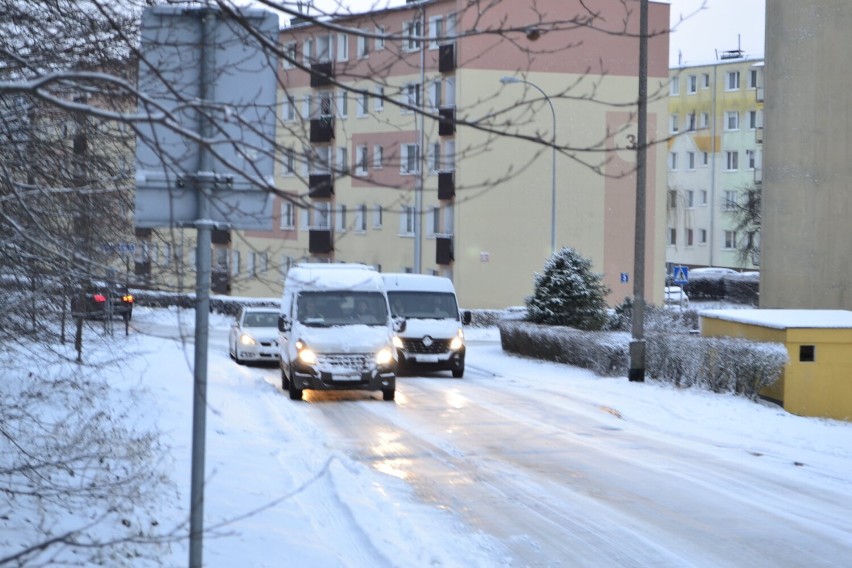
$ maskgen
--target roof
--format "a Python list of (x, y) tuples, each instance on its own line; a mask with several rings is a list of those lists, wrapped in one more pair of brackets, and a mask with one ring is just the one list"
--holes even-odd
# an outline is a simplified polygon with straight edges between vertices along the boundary
[(288, 289), (310, 290), (314, 291), (333, 290), (383, 291), (383, 284), (380, 274), (369, 266), (355, 263), (303, 263), (295, 266), (288, 271), (285, 281), (285, 294)]
[(454, 293), (455, 291), (452, 281), (448, 278), (438, 276), (407, 273), (383, 273), (382, 275), (388, 292), (395, 291), (417, 291), (440, 292)]
[(699, 316), (703, 318), (712, 318), (741, 323), (779, 329), (802, 328), (825, 329), (833, 329), (852, 328), (852, 311), (842, 310), (776, 309), (716, 309), (699, 311)]

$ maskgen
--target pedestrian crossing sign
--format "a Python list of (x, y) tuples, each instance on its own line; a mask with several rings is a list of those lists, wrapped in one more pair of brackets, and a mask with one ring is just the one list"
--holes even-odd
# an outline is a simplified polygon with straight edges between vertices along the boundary
[(688, 274), (689, 270), (687, 266), (678, 265), (673, 268), (673, 280), (674, 284), (680, 285), (684, 285), (688, 283)]

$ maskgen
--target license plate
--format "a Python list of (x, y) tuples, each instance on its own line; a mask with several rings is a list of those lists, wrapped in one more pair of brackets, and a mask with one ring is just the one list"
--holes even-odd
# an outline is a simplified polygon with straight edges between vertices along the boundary
[(361, 375), (353, 375), (345, 374), (343, 375), (334, 375), (333, 378), (335, 381), (348, 382), (352, 382), (361, 380)]
[(438, 355), (416, 355), (416, 361), (420, 362), (429, 363), (434, 363), (439, 361)]

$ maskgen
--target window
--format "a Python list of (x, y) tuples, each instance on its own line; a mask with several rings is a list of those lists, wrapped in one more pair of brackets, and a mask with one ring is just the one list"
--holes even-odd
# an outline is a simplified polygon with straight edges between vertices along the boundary
[(356, 164), (355, 171), (356, 175), (366, 175), (368, 166), (368, 155), (367, 151), (368, 149), (366, 145), (362, 145), (357, 147), (356, 148)]
[(282, 64), (283, 68), (288, 69), (293, 68), (296, 61), (297, 55), (297, 46), (296, 42), (288, 42), (283, 46), (284, 56), (282, 60)]
[(732, 71), (727, 73), (726, 90), (738, 90), (740, 87), (740, 75), (739, 71)]
[(676, 190), (669, 190), (668, 193), (668, 207), (674, 209), (672, 208), (676, 208), (677, 200), (677, 194)]
[(709, 113), (705, 112), (701, 113), (700, 118), (699, 128), (708, 128), (709, 126)]
[(726, 151), (726, 169), (729, 171), (733, 171), (738, 170), (738, 157), (739, 151)]
[(687, 94), (695, 94), (697, 91), (697, 87), (698, 81), (696, 75), (688, 75), (688, 85)]
[(255, 252), (250, 252), (247, 258), (246, 272), (248, 276), (257, 276), (256, 263), (257, 257)]
[(443, 144), (442, 163), (441, 165), (442, 171), (447, 172), (454, 171), (455, 167), (455, 140), (449, 139), (451, 140), (445, 140)]
[(708, 202), (708, 191), (706, 190), (700, 190), (700, 200), (699, 204), (703, 206), (706, 206)]
[(737, 231), (726, 230), (724, 233), (724, 244), (723, 248), (729, 250), (736, 248), (737, 238)]
[(364, 92), (359, 94), (358, 102), (357, 107), (357, 116), (362, 117), (367, 116), (368, 112), (368, 104), (369, 97), (368, 93)]
[(750, 89), (754, 89), (758, 87), (758, 70), (753, 69), (749, 71), (749, 79), (748, 86)]
[(696, 117), (694, 112), (687, 114), (687, 130), (690, 131), (695, 131), (696, 127)]
[(702, 155), (702, 166), (708, 166), (709, 164), (709, 153), (707, 152), (703, 152)]
[(361, 233), (366, 232), (366, 226), (367, 208), (366, 204), (360, 204), (356, 211), (354, 231)]
[(337, 147), (337, 167), (339, 174), (344, 175), (349, 174), (349, 159), (346, 147)]
[(373, 167), (376, 169), (381, 169), (383, 166), (383, 146), (378, 144), (373, 146)]
[(284, 148), (284, 154), (282, 168), (282, 174), (285, 176), (291, 176), (295, 175), (295, 150), (292, 148)]
[(429, 168), (430, 172), (435, 173), (441, 171), (441, 142), (435, 142), (429, 145), (429, 156), (428, 160)]
[(376, 51), (384, 50), (385, 46), (385, 28), (382, 26), (377, 26), (375, 32), (376, 35), (374, 45)]
[(302, 101), (302, 119), (308, 119), (313, 118), (312, 113), (313, 109), (312, 106), (312, 99), (311, 95), (305, 95)]
[(442, 89), (443, 85), (441, 80), (437, 79), (429, 84), (429, 102), (432, 108), (436, 109), (442, 106)]
[(348, 34), (343, 33), (339, 33), (337, 36), (337, 61), (347, 61), (349, 58), (349, 38)]
[(758, 127), (758, 112), (755, 110), (750, 110), (749, 113), (749, 117), (748, 121), (749, 125), (749, 129), (754, 130)]
[(801, 345), (799, 351), (799, 358), (800, 362), (815, 362), (815, 345)]
[(368, 57), (369, 53), (369, 45), (368, 38), (361, 35), (358, 35), (356, 43), (356, 49), (357, 51), (356, 56), (361, 59)]
[(671, 152), (669, 155), (669, 169), (672, 171), (676, 171), (678, 168), (678, 156), (677, 152)]
[(374, 108), (377, 112), (383, 110), (384, 106), (384, 87), (380, 86), (376, 88), (376, 95), (374, 98)]
[(706, 245), (707, 241), (707, 230), (705, 229), (700, 229), (699, 232), (699, 244)]
[(316, 60), (319, 62), (327, 62), (331, 60), (331, 35), (322, 35), (316, 38)]
[(755, 150), (750, 149), (745, 151), (746, 155), (747, 165), (747, 169), (754, 170), (756, 165), (756, 155)]
[(346, 232), (347, 212), (346, 205), (340, 204), (336, 211), (336, 227), (337, 231), (342, 232)]
[(426, 229), (428, 237), (434, 238), (439, 231), (440, 223), (440, 209), (437, 207), (430, 207), (427, 217), (427, 225)]
[(443, 26), (443, 20), (441, 16), (434, 16), (429, 18), (429, 49), (437, 49), (443, 35), (444, 35)]
[(694, 191), (692, 190), (687, 190), (686, 193), (686, 204), (688, 208), (694, 208)]
[(320, 117), (331, 117), (333, 108), (332, 103), (332, 93), (329, 91), (322, 91), (318, 93), (319, 105), (319, 109)]
[(326, 202), (316, 201), (310, 208), (305, 210), (310, 214), (310, 219), (309, 224), (310, 228), (319, 229), (330, 229), (330, 203)]
[(338, 116), (341, 118), (346, 118), (348, 115), (348, 105), (349, 95), (348, 91), (342, 91), (338, 96)]
[(282, 110), (282, 116), (284, 121), (286, 122), (295, 120), (296, 116), (295, 99), (292, 95), (285, 95), (283, 99)]
[(303, 43), (303, 64), (308, 65), (312, 62), (313, 48), (313, 39), (306, 39)]
[(378, 229), (382, 227), (383, 217), (383, 210), (382, 205), (376, 204), (373, 210), (373, 227)]
[(416, 38), (422, 35), (421, 20), (417, 19), (403, 23), (403, 49), (406, 51), (416, 51), (419, 47), (419, 42)]
[(694, 170), (695, 168), (696, 162), (695, 157), (696, 159), (695, 152), (690, 151), (688, 152), (687, 153), (687, 169), (690, 170)]
[(730, 131), (739, 130), (739, 113), (736, 111), (726, 111), (725, 116), (726, 117), (725, 126), (726, 130)]
[(240, 250), (232, 250), (231, 255), (231, 264), (230, 275), (233, 277), (237, 277), (240, 273)]
[(677, 114), (674, 114), (670, 115), (670, 132), (673, 133), (677, 133), (679, 129), (679, 118)]
[(281, 230), (293, 230), (295, 227), (295, 205), (288, 201), (280, 204), (280, 224), (279, 226)]
[(415, 212), (415, 208), (412, 206), (402, 206), (400, 217), (400, 234), (408, 236), (414, 234)]
[[(405, 86), (404, 95), (404, 101), (409, 107), (418, 108), (420, 107), (420, 91), (421, 93), (420, 85), (416, 83), (412, 83)], [(411, 108), (403, 109), (403, 112), (412, 112)]]
[(672, 246), (676, 246), (677, 242), (677, 233), (675, 228), (669, 228), (668, 231), (668, 245)]
[(724, 197), (723, 210), (729, 211), (737, 209), (737, 198), (735, 190), (726, 190), (724, 193)]
[(267, 272), (269, 268), (268, 253), (266, 252), (261, 252), (258, 259), (259, 261), (259, 269), (261, 273)]
[(679, 95), (679, 76), (673, 76), (670, 81), (670, 95), (675, 96)]
[(710, 74), (705, 72), (702, 76), (702, 88), (707, 89), (710, 87)]
[(693, 238), (693, 229), (687, 227), (686, 232), (686, 241), (685, 245), (690, 247), (694, 245)]
[(401, 147), (400, 172), (404, 174), (414, 174), (419, 172), (419, 146), (416, 144), (403, 144)]

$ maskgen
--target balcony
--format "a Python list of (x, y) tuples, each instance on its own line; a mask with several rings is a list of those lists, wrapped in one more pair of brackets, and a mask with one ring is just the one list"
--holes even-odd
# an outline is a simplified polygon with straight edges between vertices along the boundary
[(331, 198), (334, 192), (333, 179), (331, 173), (319, 173), (317, 174), (309, 174), (309, 197), (314, 198)]
[(446, 73), (453, 72), (456, 68), (455, 44), (448, 44), (439, 46), (439, 73)]
[(324, 87), (331, 86), (334, 75), (334, 70), (331, 62), (312, 63), (310, 71), (310, 87)]
[(449, 265), (454, 261), (453, 244), (451, 236), (436, 236), (436, 263), (440, 265)]
[(455, 134), (455, 106), (450, 107), (443, 107), (439, 109), (440, 122), (439, 123), (439, 136), (450, 136)]
[(329, 254), (333, 251), (332, 234), (330, 229), (309, 229), (309, 254)]
[(764, 127), (760, 126), (755, 128), (755, 142), (761, 145), (764, 141)]
[(221, 229), (213, 228), (211, 235), (211, 243), (214, 245), (226, 245), (226, 246), (231, 244), (231, 232), (225, 229)]
[(763, 179), (763, 172), (761, 167), (755, 167), (754, 172), (754, 181), (755, 185), (762, 185)]
[(764, 102), (764, 87), (756, 87), (755, 90), (756, 98), (756, 102), (760, 103)]
[(310, 124), (310, 142), (315, 143), (326, 143), (331, 142), (334, 138), (334, 118), (331, 116), (324, 116), (319, 118), (311, 119)]
[(453, 199), (455, 195), (455, 180), (454, 171), (448, 172), (439, 172), (438, 177), (438, 200), (446, 200)]

